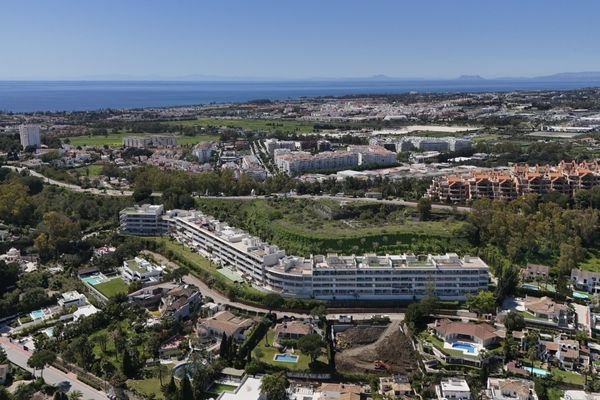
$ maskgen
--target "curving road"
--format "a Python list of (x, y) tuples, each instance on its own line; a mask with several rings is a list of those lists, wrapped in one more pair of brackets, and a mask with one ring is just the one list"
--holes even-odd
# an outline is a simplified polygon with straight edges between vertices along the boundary
[[(97, 195), (127, 197), (132, 195), (134, 191), (124, 190), (85, 188), (49, 178), (35, 171), (25, 167), (7, 166), (2, 166), (19, 172), (25, 169), (33, 176), (43, 179), (45, 183), (65, 188), (77, 192), (85, 192)], [(416, 207), (418, 203), (415, 201), (408, 201), (401, 199), (390, 200), (386, 199), (377, 199), (360, 197), (343, 197), (328, 195), (298, 195), (286, 194), (285, 196), (290, 198), (318, 200), (319, 199), (328, 199), (342, 201), (368, 202), (373, 203), (401, 205), (411, 207)], [(231, 200), (245, 200), (264, 199), (268, 197), (263, 195), (259, 196), (247, 195), (249, 196), (198, 196), (201, 198)], [(449, 210), (455, 210), (461, 212), (470, 212), (472, 208), (464, 206), (456, 206), (444, 204), (432, 204), (432, 209)], [(151, 196), (158, 197), (163, 194), (159, 192), (154, 192)]]
[[(46, 367), (43, 372), (43, 376), (46, 383), (54, 385), (60, 382), (67, 381), (71, 383), (70, 391), (79, 390), (83, 395), (82, 399), (87, 400), (110, 400), (106, 393), (99, 391), (84, 383), (78, 380), (75, 374), (71, 373), (65, 373), (58, 369), (53, 367)], [(32, 353), (26, 350), (20, 345), (10, 341), (5, 337), (0, 337), (0, 346), (4, 348), (8, 358), (11, 362), (28, 371), (33, 372), (31, 368), (27, 366), (27, 362)]]

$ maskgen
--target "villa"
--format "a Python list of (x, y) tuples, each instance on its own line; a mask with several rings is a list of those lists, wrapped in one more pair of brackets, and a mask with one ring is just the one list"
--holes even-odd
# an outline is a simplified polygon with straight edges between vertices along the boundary
[(524, 279), (528, 281), (537, 281), (539, 280), (544, 281), (548, 279), (549, 275), (550, 267), (545, 265), (535, 264), (528, 263), (526, 267), (521, 270), (521, 274)]
[(77, 291), (69, 291), (61, 294), (61, 298), (58, 299), (58, 305), (63, 308), (67, 308), (73, 306), (78, 308), (86, 304), (87, 304), (87, 299), (85, 295), (81, 294)]
[(504, 379), (498, 378), (488, 378), (487, 389), (485, 398), (492, 400), (538, 400), (538, 398), (534, 388), (534, 383), (528, 380), (515, 378)]
[(577, 340), (569, 339), (559, 336), (553, 341), (541, 341), (542, 355), (543, 357), (549, 360), (556, 360), (560, 367), (566, 370), (578, 370), (583, 365), (589, 364), (589, 357), (588, 350), (580, 346), (579, 342)]
[(140, 257), (136, 257), (133, 259), (124, 261), (121, 270), (121, 275), (125, 282), (129, 283), (135, 281), (141, 281), (144, 283), (154, 282), (158, 283), (164, 271), (164, 268), (154, 264)]
[(197, 326), (198, 335), (204, 339), (221, 339), (224, 332), (228, 337), (232, 337), (237, 340), (244, 340), (246, 331), (256, 324), (253, 320), (236, 316), (232, 313), (228, 311), (222, 311), (209, 318), (200, 320)]
[(428, 325), (430, 332), (437, 338), (442, 340), (443, 343), (439, 346), (435, 344), (432, 349), (434, 355), (439, 359), (447, 363), (458, 364), (466, 364), (478, 367), (487, 362), (492, 355), (490, 354), (483, 355), (489, 348), (497, 346), (503, 336), (492, 325), (484, 323), (480, 324), (467, 323), (442, 319)]
[(309, 334), (313, 333), (313, 329), (311, 325), (307, 323), (300, 321), (290, 321), (278, 324), (275, 328), (275, 342), (278, 342), (282, 340), (296, 340), (300, 338)]
[(571, 280), (574, 287), (581, 290), (584, 290), (589, 293), (600, 293), (600, 273), (598, 272), (579, 270), (581, 269), (573, 269), (571, 272)]
[(318, 390), (319, 394), (317, 398), (319, 400), (360, 400), (363, 390), (361, 386), (353, 384), (335, 383), (323, 383)]
[(438, 400), (471, 400), (471, 395), (470, 388), (467, 383), (465, 379), (461, 378), (447, 378), (441, 380), (440, 384), (436, 386), (436, 392)]
[(395, 375), (387, 377), (379, 377), (379, 393), (387, 399), (399, 399), (414, 396), (414, 393), (407, 377), (402, 375)]
[(458, 348), (451, 345), (466, 341), (472, 343), (475, 350), (480, 349), (484, 349), (495, 345), (500, 341), (501, 337), (497, 332), (496, 328), (489, 324), (484, 323), (480, 324), (476, 324), (453, 321), (446, 319), (438, 320), (428, 326), (433, 332), (433, 333), (451, 347)]
[(559, 325), (566, 325), (569, 311), (567, 305), (558, 303), (546, 296), (539, 298), (530, 296), (526, 296), (524, 303), (524, 307), (526, 311), (533, 314), (534, 318), (551, 320)]
[(153, 309), (158, 309), (159, 304), (161, 303), (161, 300), (165, 294), (178, 286), (174, 283), (168, 282), (158, 284), (144, 287), (141, 289), (136, 291), (129, 294), (128, 297), (129, 302), (134, 303), (146, 308)]
[(197, 287), (193, 285), (182, 285), (184, 286), (177, 287), (170, 290), (161, 298), (159, 308), (162, 317), (169, 316), (180, 320), (189, 317), (191, 310), (195, 308), (201, 301), (201, 296)]

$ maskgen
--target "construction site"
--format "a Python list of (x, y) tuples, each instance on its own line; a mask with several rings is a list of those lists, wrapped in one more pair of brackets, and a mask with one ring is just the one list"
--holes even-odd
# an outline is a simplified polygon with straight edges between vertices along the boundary
[(418, 367), (417, 354), (410, 339), (404, 332), (400, 321), (395, 320), (384, 326), (358, 325), (350, 327), (343, 327), (335, 334), (336, 342), (336, 367), (339, 371), (361, 373), (406, 374), (416, 371)]

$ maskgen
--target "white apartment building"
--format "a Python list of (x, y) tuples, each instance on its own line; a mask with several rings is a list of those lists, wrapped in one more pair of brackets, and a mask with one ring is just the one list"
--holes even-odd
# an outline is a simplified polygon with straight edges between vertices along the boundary
[(203, 142), (205, 143), (200, 143), (195, 146), (192, 152), (197, 158), (199, 163), (206, 163), (210, 161), (213, 154), (217, 150), (216, 145), (212, 142)]
[(436, 392), (438, 400), (470, 400), (471, 396), (470, 389), (465, 379), (461, 378), (447, 378), (441, 380), (440, 384), (436, 386)]
[(442, 255), (381, 255), (369, 254), (360, 256), (314, 255), (308, 258), (289, 256), (282, 250), (199, 212), (177, 210), (168, 212), (166, 218), (171, 226), (170, 231), (177, 240), (217, 263), (230, 266), (242, 273), (245, 278), (271, 291), (290, 296), (325, 299), (401, 299), (410, 300), (422, 298), (432, 291), (440, 298), (446, 300), (464, 300), (466, 295), (488, 288), (488, 267), (480, 258), (466, 256), (462, 258), (453, 253)]
[(279, 149), (275, 151), (274, 161), (279, 170), (290, 175), (311, 171), (328, 170), (338, 170), (359, 166), (359, 154), (350, 152), (324, 152), (313, 155), (307, 152), (290, 152), (289, 150)]
[(176, 146), (176, 137), (171, 135), (149, 135), (147, 136), (129, 136), (123, 138), (123, 146), (128, 147), (142, 148), (153, 147), (167, 147)]
[(145, 204), (140, 206), (137, 205), (123, 209), (119, 214), (120, 222), (120, 230), (125, 233), (136, 235), (160, 235), (167, 232), (167, 224), (163, 219), (164, 209), (162, 205), (153, 205)]
[(397, 152), (403, 152), (416, 150), (423, 151), (434, 151), (445, 152), (452, 151), (452, 152), (471, 149), (472, 145), (471, 140), (467, 139), (448, 136), (449, 137), (437, 137), (407, 136), (399, 139), (394, 137), (374, 137), (369, 140), (369, 145), (387, 145), (394, 146)]
[(397, 158), (395, 153), (388, 150), (381, 146), (363, 145), (354, 145), (348, 146), (347, 151), (358, 154), (358, 165), (369, 165), (376, 166), (397, 164)]
[(276, 139), (267, 139), (264, 141), (264, 145), (268, 153), (272, 156), (274, 155), (276, 149), (281, 149), (296, 150), (300, 149), (300, 143), (295, 141), (284, 141)]
[(37, 125), (19, 125), (20, 140), (23, 150), (29, 146), (39, 147), (41, 146), (41, 142), (40, 127)]

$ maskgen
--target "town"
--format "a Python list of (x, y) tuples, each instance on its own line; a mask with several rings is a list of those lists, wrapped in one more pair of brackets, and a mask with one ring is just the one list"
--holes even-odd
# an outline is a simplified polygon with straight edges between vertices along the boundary
[(598, 233), (600, 200), (600, 90), (589, 89), (573, 91), (497, 92), (470, 94), (411, 94), (312, 98), (175, 107), (51, 113), (0, 113), (0, 253), (0, 383), (9, 399), (166, 399), (264, 400), (389, 399), (592, 400), (600, 396), (600, 249)]

